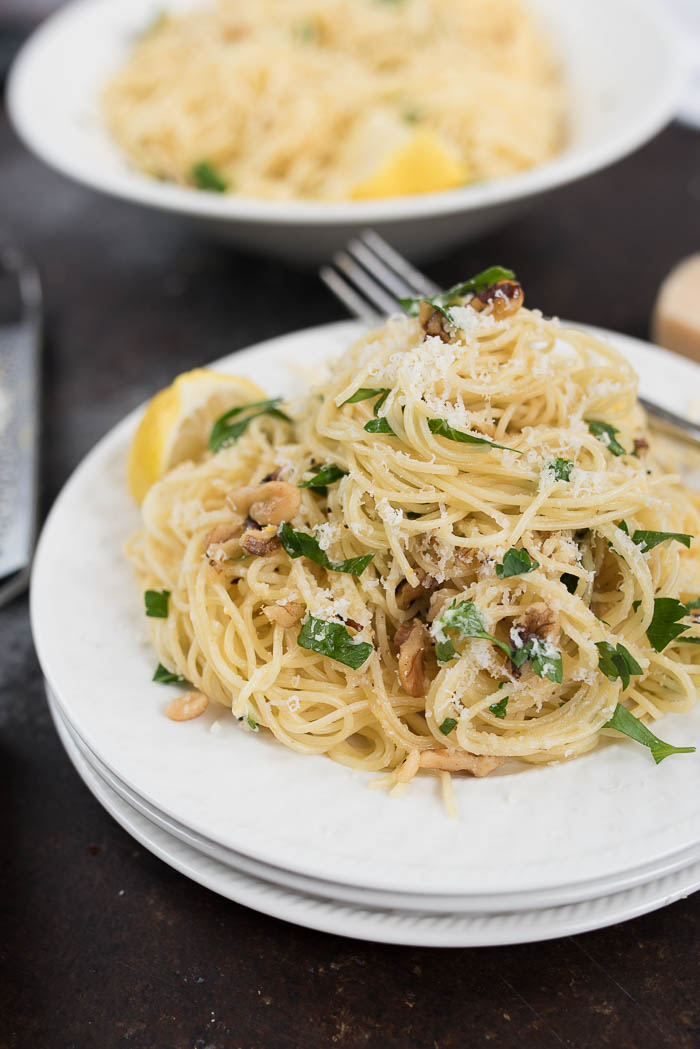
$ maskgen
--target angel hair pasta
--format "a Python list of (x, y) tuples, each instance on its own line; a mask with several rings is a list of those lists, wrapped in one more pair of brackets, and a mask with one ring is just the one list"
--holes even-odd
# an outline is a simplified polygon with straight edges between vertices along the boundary
[(443, 190), (528, 169), (559, 151), (563, 136), (563, 87), (543, 29), (521, 0), (219, 0), (179, 15), (163, 16), (144, 34), (106, 87), (103, 102), (107, 126), (133, 166), (153, 176), (208, 191), (275, 199), (359, 199)]
[(260, 727), (300, 754), (323, 754), (357, 769), (385, 771), (398, 784), (424, 769), (485, 775), (510, 758), (534, 764), (577, 757), (622, 732), (648, 747), (657, 762), (678, 749), (660, 741), (647, 726), (663, 715), (688, 710), (695, 703), (700, 661), (700, 499), (655, 460), (653, 437), (636, 399), (636, 374), (613, 345), (523, 307), (523, 290), (510, 272), (494, 268), (429, 301), (406, 301), (408, 316), (395, 316), (351, 346), (301, 404), (236, 406), (218, 421), (201, 456), (176, 466), (150, 489), (143, 504), (143, 527), (129, 545), (142, 590), (170, 593), (166, 609), (149, 620), (160, 663), (252, 727)]

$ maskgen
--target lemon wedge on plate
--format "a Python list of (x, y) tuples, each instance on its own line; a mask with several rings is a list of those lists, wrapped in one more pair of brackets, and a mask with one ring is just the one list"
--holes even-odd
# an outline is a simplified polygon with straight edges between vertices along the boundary
[(218, 373), (205, 369), (197, 369), (178, 375), (172, 384), (154, 396), (148, 405), (130, 446), (127, 469), (128, 487), (133, 497), (140, 503), (152, 485), (178, 463), (197, 458), (204, 452), (214, 422), (229, 409), (238, 405), (264, 399), (266, 395), (260, 388), (245, 378)]

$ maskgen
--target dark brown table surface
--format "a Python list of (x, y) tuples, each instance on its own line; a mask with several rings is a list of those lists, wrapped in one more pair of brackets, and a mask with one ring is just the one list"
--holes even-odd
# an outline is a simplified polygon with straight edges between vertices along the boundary
[[(359, 942), (305, 930), (240, 907), (190, 882), (134, 842), (103, 810), (75, 773), (51, 725), (29, 628), (26, 597), (0, 611), (0, 743), (2, 879), (0, 883), (0, 1046), (21, 1049), (142, 1049), (367, 1049), (595, 1046), (689, 1049), (700, 1045), (699, 971), (700, 895), (610, 929), (529, 945), (467, 950), (412, 949)], [(0, 126), (1, 226), (36, 258), (44, 277), (47, 305), (43, 422), (42, 513), (48, 509), (68, 475), (101, 435), (175, 374), (263, 338), (344, 316), (312, 272), (298, 272), (206, 241), (171, 218), (96, 195), (45, 169), (19, 145), (3, 116)], [(645, 337), (655, 289), (674, 261), (699, 248), (700, 134), (674, 125), (639, 153), (606, 172), (556, 193), (502, 231), (465, 247), (432, 267), (432, 276), (445, 284), (494, 261), (514, 267), (525, 283), (528, 301), (550, 312)]]

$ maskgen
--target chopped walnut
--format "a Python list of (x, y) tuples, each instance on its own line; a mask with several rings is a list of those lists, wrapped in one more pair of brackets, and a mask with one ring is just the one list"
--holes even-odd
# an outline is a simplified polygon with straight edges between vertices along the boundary
[(439, 337), (444, 342), (450, 342), (452, 336), (446, 326), (446, 320), (443, 314), (430, 303), (426, 300), (422, 300), (419, 305), (418, 319), (421, 326), (426, 335), (435, 336)]
[(634, 456), (640, 457), (648, 451), (649, 447), (648, 441), (644, 438), (635, 438), (633, 444), (634, 442)]
[(428, 636), (424, 624), (415, 619), (409, 623), (402, 624), (397, 631), (393, 642), (399, 653), (398, 666), (398, 674), (400, 682), (407, 693), (415, 698), (425, 695), (424, 655), (427, 646)]
[(408, 609), (413, 602), (419, 598), (429, 596), (439, 585), (436, 580), (421, 569), (417, 569), (417, 573), (419, 582), (417, 586), (411, 586), (407, 580), (403, 580), (398, 586), (396, 590), (396, 603), (398, 608), (404, 611)]
[(277, 533), (277, 528), (273, 523), (263, 528), (259, 529), (247, 528), (241, 537), (240, 543), (243, 549), (249, 554), (259, 556), (269, 556), (281, 545)]
[(502, 764), (505, 758), (487, 755), (475, 755), (470, 753), (444, 750), (425, 750), (420, 753), (419, 764), (420, 768), (434, 769), (451, 772), (467, 771), (476, 777), (484, 777)]
[(295, 602), (290, 602), (286, 604), (277, 604), (265, 606), (264, 612), (269, 621), (285, 627), (291, 627), (303, 617), (306, 608), (303, 604)]
[(517, 281), (504, 280), (494, 283), (470, 300), (469, 305), (479, 312), (488, 308), (492, 316), (497, 319), (502, 319), (515, 313), (524, 304), (524, 295), (522, 287)]
[(524, 642), (534, 636), (552, 641), (559, 636), (559, 615), (543, 602), (537, 602), (528, 608), (522, 617), (516, 622), (515, 627)]
[(204, 536), (203, 543), (205, 554), (211, 567), (220, 572), (224, 561), (240, 550), (240, 538), (242, 531), (242, 525), (240, 521), (234, 519), (231, 523), (216, 525)]
[(271, 480), (252, 487), (243, 488), (228, 495), (228, 502), (234, 509), (243, 514), (247, 514), (259, 525), (276, 525), (292, 520), (299, 510), (301, 499), (299, 489), (294, 485), (279, 481)]

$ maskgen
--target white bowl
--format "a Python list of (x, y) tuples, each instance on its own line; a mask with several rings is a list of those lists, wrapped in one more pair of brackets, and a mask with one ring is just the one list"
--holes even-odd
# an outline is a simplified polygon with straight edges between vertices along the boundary
[[(357, 202), (278, 202), (209, 193), (162, 183), (132, 170), (101, 124), (98, 97), (106, 77), (124, 58), (135, 36), (163, 7), (163, 0), (76, 0), (48, 19), (22, 49), (13, 67), (8, 85), (8, 108), (15, 127), (27, 146), (59, 171), (91, 187), (131, 201), (186, 216), (236, 244), (264, 253), (309, 262), (325, 259), (360, 229), (372, 225), (400, 250), (416, 259), (427, 258), (496, 226), (528, 200), (612, 163), (650, 138), (673, 116), (687, 77), (687, 61), (669, 21), (655, 0), (529, 0), (544, 22), (562, 63), (569, 99), (567, 147), (555, 158), (521, 174), (441, 193)], [(166, 0), (168, 9), (192, 6), (192, 0)]]

